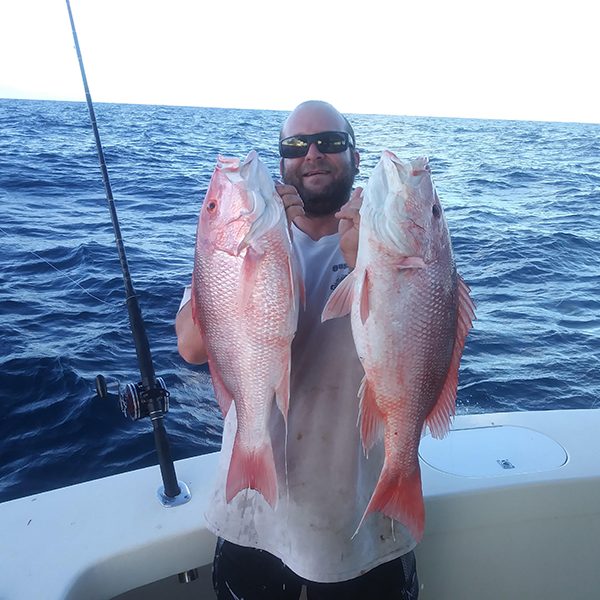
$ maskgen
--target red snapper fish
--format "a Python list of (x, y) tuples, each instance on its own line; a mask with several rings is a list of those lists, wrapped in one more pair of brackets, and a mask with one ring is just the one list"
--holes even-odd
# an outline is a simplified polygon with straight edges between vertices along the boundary
[(237, 428), (226, 483), (226, 498), (229, 503), (239, 491), (248, 488), (258, 490), (273, 508), (278, 496), (276, 471), (268, 425), (274, 398), (285, 419), (288, 411), (291, 345), (297, 326), (299, 303), (299, 287), (285, 211), (267, 169), (253, 150), (242, 163), (237, 159), (220, 157), (201, 208), (197, 233), (194, 269), (192, 280), (192, 315), (205, 341), (215, 396), (224, 415), (234, 401), (237, 415)]
[(456, 271), (447, 223), (432, 181), (427, 157), (404, 162), (389, 151), (384, 151), (366, 186), (360, 211), (359, 247), (355, 269), (335, 290), (323, 311), (323, 320), (350, 313), (354, 342), (366, 374), (359, 389), (361, 439), (366, 452), (383, 435), (385, 458), (378, 482), (359, 525), (369, 513), (378, 511), (403, 524), (417, 542), (423, 537), (425, 517), (418, 452), (419, 443), (426, 425), (434, 437), (441, 438), (447, 433), (455, 410), (459, 366), (465, 341), (475, 315), (469, 289)]

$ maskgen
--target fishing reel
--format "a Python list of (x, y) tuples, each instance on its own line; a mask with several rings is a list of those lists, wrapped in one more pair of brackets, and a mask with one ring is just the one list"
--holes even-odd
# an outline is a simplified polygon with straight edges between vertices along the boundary
[(128, 383), (125, 387), (123, 393), (117, 382), (118, 388), (117, 393), (112, 393), (108, 391), (108, 385), (106, 379), (103, 375), (99, 374), (96, 378), (95, 383), (98, 396), (102, 399), (117, 400), (124, 416), (135, 421), (150, 416), (158, 412), (161, 416), (167, 413), (169, 409), (169, 401), (170, 393), (167, 389), (164, 381), (161, 376), (156, 378), (156, 387), (149, 390), (144, 388), (142, 381), (135, 384)]

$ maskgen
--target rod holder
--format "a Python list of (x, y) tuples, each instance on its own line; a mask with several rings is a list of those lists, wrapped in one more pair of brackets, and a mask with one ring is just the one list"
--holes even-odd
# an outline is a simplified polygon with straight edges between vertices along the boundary
[(157, 492), (157, 496), (161, 504), (166, 508), (170, 508), (179, 506), (185, 504), (191, 500), (192, 495), (187, 485), (183, 482), (177, 482), (180, 490), (179, 494), (173, 497), (167, 496), (164, 490), (164, 486), (160, 487)]

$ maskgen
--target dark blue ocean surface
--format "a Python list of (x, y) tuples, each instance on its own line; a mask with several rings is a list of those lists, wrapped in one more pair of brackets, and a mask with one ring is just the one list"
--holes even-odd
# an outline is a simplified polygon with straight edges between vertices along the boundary
[[(0, 501), (23, 496), (156, 463), (150, 423), (126, 421), (112, 402), (101, 401), (95, 394), (94, 379), (98, 372), (123, 385), (140, 377), (125, 307), (122, 277), (87, 110), (83, 103), (0, 100), (0, 266)], [(404, 157), (429, 154), (437, 187), (449, 221), (459, 271), (471, 287), (479, 317), (466, 345), (460, 376), (459, 412), (478, 412), (600, 407), (600, 125), (352, 115), (362, 159), (359, 183), (363, 183), (385, 147)], [(186, 365), (177, 353), (173, 324), (184, 286), (190, 279), (197, 217), (218, 153), (240, 157), (254, 147), (276, 177), (279, 168), (275, 142), (284, 113), (264, 111), (98, 104), (96, 111), (133, 280), (143, 312), (157, 372), (171, 390), (171, 409), (165, 421), (176, 460), (218, 449), (222, 424), (206, 368)]]

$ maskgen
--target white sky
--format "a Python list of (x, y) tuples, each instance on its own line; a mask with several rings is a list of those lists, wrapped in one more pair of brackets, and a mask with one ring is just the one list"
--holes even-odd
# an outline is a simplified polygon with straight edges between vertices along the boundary
[[(306, 98), (326, 99), (343, 112), (589, 122), (600, 123), (600, 21), (597, 0), (362, 0), (73, 0), (72, 6), (93, 101), (251, 108), (291, 109)], [(64, 0), (0, 0), (0, 97), (85, 100)]]

